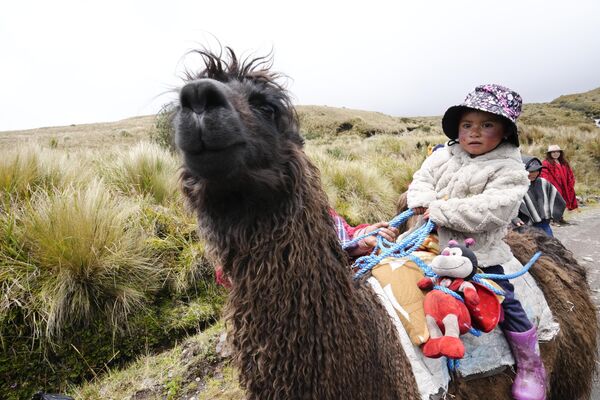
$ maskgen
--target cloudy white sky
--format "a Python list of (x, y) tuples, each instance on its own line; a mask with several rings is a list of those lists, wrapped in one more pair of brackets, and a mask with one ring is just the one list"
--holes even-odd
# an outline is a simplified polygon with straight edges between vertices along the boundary
[(600, 0), (508, 0), (504, 1), (446, 0), (280, 1), (205, 1), (199, 0), (143, 1), (107, 0), (99, 1), (37, 0), (4, 1), (0, 11), (0, 130), (7, 130), (119, 120), (128, 117), (155, 113), (173, 95), (162, 93), (178, 85), (183, 67), (193, 65), (194, 59), (183, 54), (204, 44), (215, 49), (216, 39), (240, 53), (264, 54), (274, 49), (274, 69), (289, 76), (288, 86), (297, 104), (313, 104), (378, 111), (397, 116), (441, 115), (448, 106), (460, 102), (468, 91), (479, 83), (499, 82), (520, 92), (526, 102), (545, 102), (564, 94), (587, 91), (600, 86)]

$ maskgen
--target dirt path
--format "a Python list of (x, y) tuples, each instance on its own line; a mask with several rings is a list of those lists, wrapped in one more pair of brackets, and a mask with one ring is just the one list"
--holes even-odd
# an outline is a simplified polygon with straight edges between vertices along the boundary
[(583, 266), (587, 268), (589, 282), (593, 291), (593, 295), (596, 305), (600, 307), (600, 269), (598, 264), (600, 263), (600, 206), (593, 207), (584, 207), (580, 213), (570, 213), (567, 217), (569, 224), (560, 226), (552, 226), (555, 235), (568, 249), (572, 251), (579, 263)]
[[(566, 217), (569, 222), (568, 225), (552, 227), (555, 235), (568, 249), (572, 251), (579, 263), (587, 269), (589, 283), (592, 290), (592, 295), (597, 311), (600, 309), (600, 206), (593, 207), (584, 207), (580, 213), (571, 213)], [(600, 377), (595, 377), (591, 399), (596, 400), (600, 399)]]

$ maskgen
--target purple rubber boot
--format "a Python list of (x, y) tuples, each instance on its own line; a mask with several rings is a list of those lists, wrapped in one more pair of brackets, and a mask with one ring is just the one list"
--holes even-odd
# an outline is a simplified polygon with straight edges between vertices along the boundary
[(512, 395), (515, 400), (546, 400), (546, 375), (537, 344), (537, 332), (535, 326), (529, 330), (524, 332), (503, 331), (511, 347), (513, 355), (516, 361), (517, 373), (515, 380), (512, 386)]

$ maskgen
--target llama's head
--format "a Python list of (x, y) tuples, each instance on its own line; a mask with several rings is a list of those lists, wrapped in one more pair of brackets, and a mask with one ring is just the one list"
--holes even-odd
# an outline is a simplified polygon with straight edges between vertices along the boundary
[(184, 160), (184, 167), (189, 175), (200, 181), (229, 186), (239, 182), (251, 183), (256, 180), (263, 182), (278, 180), (291, 149), (299, 149), (303, 142), (298, 132), (297, 116), (286, 91), (277, 81), (279, 75), (270, 71), (271, 59), (267, 57), (239, 60), (230, 48), (226, 48), (226, 57), (203, 50), (198, 51), (204, 62), (204, 69), (196, 74), (187, 74), (186, 84), (179, 91), (179, 103), (174, 121), (175, 129), (175, 143), (182, 153)]

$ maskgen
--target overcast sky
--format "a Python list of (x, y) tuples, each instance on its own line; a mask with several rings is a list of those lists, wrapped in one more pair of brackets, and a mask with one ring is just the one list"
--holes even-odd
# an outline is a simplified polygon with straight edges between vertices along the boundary
[(600, 86), (600, 0), (512, 0), (502, 1), (396, 0), (330, 1), (326, 0), (270, 1), (125, 1), (16, 0), (3, 2), (0, 12), (0, 130), (6, 130), (109, 121), (154, 113), (174, 96), (163, 92), (179, 85), (184, 66), (194, 66), (194, 57), (183, 57), (187, 51), (205, 45), (215, 49), (216, 39), (240, 53), (262, 55), (274, 49), (274, 69), (289, 76), (288, 86), (297, 104), (334, 106), (376, 111), (398, 116), (441, 115), (448, 106), (461, 102), (468, 91), (480, 83), (501, 83), (519, 92), (526, 102), (547, 102), (563, 94), (588, 91)]

